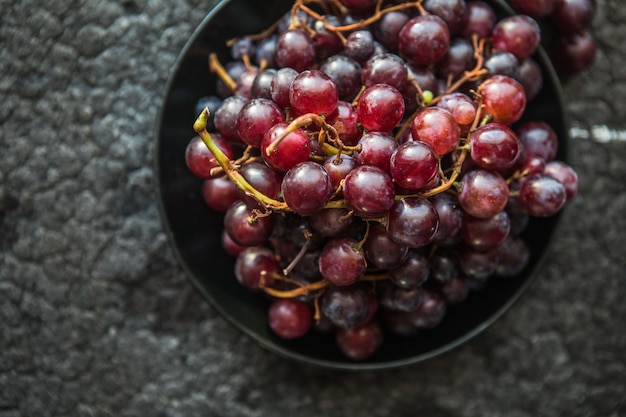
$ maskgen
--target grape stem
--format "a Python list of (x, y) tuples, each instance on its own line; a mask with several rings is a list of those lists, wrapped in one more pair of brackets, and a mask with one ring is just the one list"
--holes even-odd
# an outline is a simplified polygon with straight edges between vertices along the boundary
[(209, 56), (209, 67), (210, 71), (215, 73), (226, 86), (230, 91), (235, 92), (237, 88), (237, 84), (228, 73), (219, 60), (216, 53), (211, 53)]
[(283, 202), (271, 198), (260, 192), (251, 185), (237, 170), (233, 163), (222, 151), (216, 144), (206, 128), (209, 112), (208, 108), (205, 108), (195, 121), (193, 126), (195, 131), (200, 137), (209, 150), (214, 155), (216, 161), (220, 166), (232, 182), (242, 191), (247, 195), (253, 198), (266, 209), (277, 211), (289, 211), (288, 206)]

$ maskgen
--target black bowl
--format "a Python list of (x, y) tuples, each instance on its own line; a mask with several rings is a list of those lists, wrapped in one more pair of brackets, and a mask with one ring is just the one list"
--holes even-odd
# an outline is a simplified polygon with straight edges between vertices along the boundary
[[(393, 368), (423, 361), (453, 349), (480, 333), (505, 313), (521, 295), (535, 277), (557, 227), (560, 215), (544, 219), (532, 219), (524, 238), (533, 252), (528, 267), (517, 277), (510, 279), (492, 279), (482, 291), (472, 293), (463, 303), (450, 307), (442, 323), (436, 328), (410, 338), (388, 335), (380, 351), (366, 361), (354, 362), (344, 358), (335, 345), (334, 337), (314, 334), (295, 341), (279, 339), (269, 329), (266, 319), (268, 301), (265, 297), (245, 291), (234, 277), (234, 261), (221, 247), (222, 214), (213, 212), (205, 205), (201, 193), (201, 181), (192, 175), (185, 165), (184, 154), (187, 143), (195, 134), (192, 127), (195, 118), (194, 109), (198, 99), (215, 91), (216, 79), (208, 70), (208, 54), (215, 51), (224, 63), (229, 60), (229, 51), (224, 42), (234, 37), (260, 32), (281, 17), (291, 6), (293, 0), (227, 0), (221, 2), (208, 13), (182, 50), (169, 78), (156, 126), (154, 164), (158, 199), (164, 227), (178, 260), (194, 284), (220, 314), (267, 349), (291, 359), (334, 369), (360, 370)], [(559, 81), (545, 53), (541, 50), (534, 56), (544, 71), (544, 88), (528, 107), (525, 118), (543, 120), (553, 127), (560, 139), (558, 159), (567, 161), (568, 126)], [(503, 0), (490, 0), (491, 4), (504, 15), (513, 13)]]

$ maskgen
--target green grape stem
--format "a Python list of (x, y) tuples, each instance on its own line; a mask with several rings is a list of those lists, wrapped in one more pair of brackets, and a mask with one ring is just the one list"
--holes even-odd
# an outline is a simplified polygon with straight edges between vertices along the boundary
[(273, 199), (260, 192), (249, 183), (237, 170), (231, 161), (215, 143), (212, 137), (206, 128), (209, 112), (208, 108), (205, 108), (198, 117), (194, 123), (193, 128), (213, 155), (216, 161), (220, 166), (229, 178), (239, 189), (259, 202), (264, 208), (275, 211), (289, 211), (286, 203)]

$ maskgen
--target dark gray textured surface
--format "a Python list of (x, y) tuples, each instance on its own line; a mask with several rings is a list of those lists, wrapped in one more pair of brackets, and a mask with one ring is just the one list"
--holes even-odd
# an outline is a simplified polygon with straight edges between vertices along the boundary
[(557, 238), (541, 274), (521, 301), (492, 327), (471, 342), (436, 360), (401, 370), (357, 374), (332, 372), (294, 364), (267, 352), (218, 317), (183, 276), (165, 239), (154, 199), (151, 160), (153, 124), (167, 75), (184, 41), (214, 1), (113, 0), (0, 1), (0, 417), (35, 416), (423, 416), (439, 417), (626, 416), (626, 241), (625, 237), (626, 179), (626, 47), (626, 10), (616, 0), (600, 0), (594, 28), (601, 47), (593, 70), (568, 82), (565, 89), (577, 139), (572, 142), (572, 163), (580, 174), (581, 195), (567, 211), (561, 233)]

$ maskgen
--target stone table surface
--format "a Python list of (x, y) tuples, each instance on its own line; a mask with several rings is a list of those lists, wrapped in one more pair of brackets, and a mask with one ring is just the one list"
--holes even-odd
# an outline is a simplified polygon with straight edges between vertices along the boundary
[(230, 325), (208, 305), (184, 275), (166, 239), (155, 201), (151, 134), (167, 76), (184, 42), (215, 0), (0, 0), (0, 417), (37, 416), (417, 416), (444, 417), (626, 416), (626, 183), (626, 10), (618, 0), (599, 0), (593, 29), (600, 46), (596, 63), (588, 72), (570, 79), (564, 87), (572, 124), (572, 163), (580, 175), (580, 195), (565, 213), (564, 224), (536, 281), (509, 313), (469, 343), (426, 363), (389, 371), (355, 373), (331, 371), (293, 363), (265, 350)]

